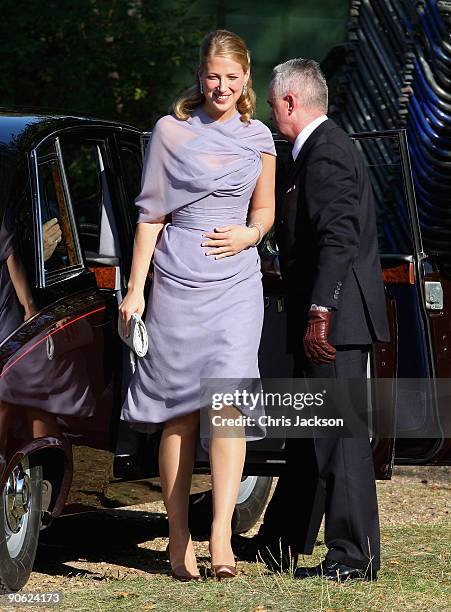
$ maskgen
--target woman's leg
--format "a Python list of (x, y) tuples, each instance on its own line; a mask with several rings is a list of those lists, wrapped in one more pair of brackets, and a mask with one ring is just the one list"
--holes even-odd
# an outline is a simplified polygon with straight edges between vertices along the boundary
[[(222, 427), (212, 428), (210, 440), (210, 459), (212, 482), (213, 508), (213, 518), (210, 543), (210, 551), (212, 559), (212, 565), (234, 565), (235, 561), (231, 545), (231, 521), (239, 490), (246, 452), (246, 444), (244, 428), (240, 426), (230, 428), (227, 432)], [(223, 417), (235, 419), (241, 415), (236, 408), (229, 406), (224, 406), (220, 412), (215, 411), (215, 415), (219, 414)]]
[(62, 433), (58, 424), (56, 415), (44, 411), (39, 409), (28, 408), (26, 413), (31, 426), (32, 434), (34, 439), (41, 437), (56, 435)]
[(165, 423), (159, 447), (159, 463), (160, 477), (164, 501), (167, 513), (169, 525), (170, 557), (173, 570), (182, 565), (190, 574), (197, 574), (198, 570), (194, 551), (188, 527), (188, 508), (196, 442), (198, 438), (198, 431), (199, 413), (195, 412), (188, 415), (176, 418)]

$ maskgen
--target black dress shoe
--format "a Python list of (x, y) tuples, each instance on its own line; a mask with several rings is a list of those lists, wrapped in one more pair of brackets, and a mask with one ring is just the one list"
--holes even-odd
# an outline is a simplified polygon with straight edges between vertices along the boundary
[(288, 545), (280, 539), (271, 538), (270, 539), (258, 534), (250, 538), (234, 534), (231, 540), (232, 548), (234, 553), (237, 558), (244, 561), (253, 562), (259, 561), (264, 563), (270, 570), (278, 572), (293, 572), (297, 564), (298, 555), (295, 547)]
[(295, 578), (299, 579), (320, 577), (339, 582), (343, 582), (349, 580), (356, 580), (373, 581), (377, 580), (377, 572), (370, 567), (365, 570), (350, 567), (345, 564), (331, 560), (325, 560), (318, 565), (310, 568), (306, 567), (297, 568), (294, 574)]

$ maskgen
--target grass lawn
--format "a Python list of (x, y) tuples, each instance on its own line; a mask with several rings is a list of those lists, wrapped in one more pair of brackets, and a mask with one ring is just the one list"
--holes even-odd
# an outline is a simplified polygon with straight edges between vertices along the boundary
[[(451, 610), (451, 595), (449, 587), (449, 552), (451, 537), (450, 523), (442, 522), (431, 525), (424, 523), (384, 527), (382, 532), (383, 567), (377, 582), (337, 584), (319, 580), (298, 581), (288, 576), (270, 574), (262, 564), (239, 563), (239, 576), (233, 580), (218, 582), (208, 578), (201, 583), (181, 583), (159, 573), (136, 577), (128, 575), (119, 579), (111, 575), (96, 584), (82, 576), (69, 592), (65, 592), (64, 610), (78, 611), (141, 611), (152, 610), (164, 612), (187, 611), (204, 612), (326, 611), (330, 612), (401, 611), (443, 612)], [(314, 557), (306, 559), (308, 564), (321, 560), (325, 552), (325, 546), (316, 546)], [(200, 564), (207, 567), (207, 559), (200, 558)]]

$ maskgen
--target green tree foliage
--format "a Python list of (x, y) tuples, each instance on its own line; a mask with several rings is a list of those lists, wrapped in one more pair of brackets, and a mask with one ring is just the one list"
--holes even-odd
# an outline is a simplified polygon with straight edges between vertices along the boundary
[(164, 114), (180, 88), (180, 82), (190, 83), (193, 78), (193, 69), (196, 65), (198, 44), (206, 28), (197, 18), (189, 15), (189, 0), (176, 0), (169, 2), (150, 0), (79, 0), (72, 2), (65, 0), (29, 0), (25, 3), (14, 0), (2, 0), (0, 18), (0, 106), (16, 105), (37, 107), (120, 120), (148, 129), (159, 115)]

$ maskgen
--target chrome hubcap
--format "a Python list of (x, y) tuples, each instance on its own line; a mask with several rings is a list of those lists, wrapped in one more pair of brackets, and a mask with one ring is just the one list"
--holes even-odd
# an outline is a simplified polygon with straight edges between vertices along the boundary
[(251, 494), (255, 486), (257, 480), (257, 476), (253, 475), (255, 476), (250, 476), (243, 478), (241, 482), (236, 504), (240, 504), (246, 501)]
[(30, 501), (30, 480), (29, 476), (19, 464), (13, 471), (8, 479), (5, 491), (5, 511), (8, 529), (11, 533), (15, 534), (19, 532), (22, 525), (23, 517), (28, 513)]

